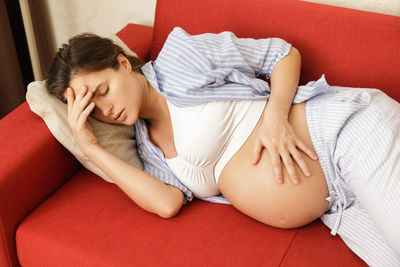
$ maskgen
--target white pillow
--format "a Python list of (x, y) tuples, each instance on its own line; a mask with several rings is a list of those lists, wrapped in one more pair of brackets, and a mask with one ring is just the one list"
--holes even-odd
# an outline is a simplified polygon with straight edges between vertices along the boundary
[[(36, 81), (29, 84), (26, 96), (26, 98), (31, 110), (42, 118), (53, 135), (65, 148), (73, 154), (82, 165), (108, 182), (113, 183), (113, 181), (101, 170), (85, 156), (76, 143), (73, 137), (72, 132), (69, 126), (67, 118), (67, 105), (54, 96), (49, 94), (44, 81)], [(133, 126), (120, 125), (101, 122), (89, 116), (88, 120), (91, 125), (100, 145), (108, 151), (130, 164), (138, 168), (143, 169), (142, 164), (137, 155), (135, 134)]]

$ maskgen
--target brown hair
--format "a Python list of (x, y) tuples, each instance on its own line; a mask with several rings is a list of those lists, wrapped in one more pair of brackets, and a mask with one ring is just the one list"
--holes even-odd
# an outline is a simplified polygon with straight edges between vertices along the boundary
[(86, 72), (99, 71), (108, 68), (112, 68), (118, 71), (119, 65), (117, 57), (120, 54), (124, 55), (129, 61), (132, 67), (132, 71), (138, 73), (143, 74), (141, 68), (145, 63), (137, 57), (126, 54), (121, 47), (114, 43), (111, 39), (105, 38), (89, 33), (84, 33), (73, 37), (69, 40), (67, 44), (63, 44), (56, 54), (49, 70), (46, 83), (48, 92), (61, 100), (62, 102), (67, 103), (67, 102), (63, 95), (69, 85), (70, 81), (74, 75)]

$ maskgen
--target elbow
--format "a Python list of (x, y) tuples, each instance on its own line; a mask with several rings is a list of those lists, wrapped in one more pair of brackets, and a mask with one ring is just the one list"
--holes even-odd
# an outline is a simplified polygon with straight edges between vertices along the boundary
[(180, 208), (178, 209), (167, 209), (162, 212), (159, 213), (159, 216), (165, 219), (173, 218), (174, 217), (179, 213), (180, 209)]
[(169, 205), (163, 205), (163, 207), (159, 210), (158, 215), (161, 217), (166, 219), (175, 217), (178, 214), (182, 207), (184, 202), (184, 197), (182, 193), (180, 191), (180, 194), (169, 203), (167, 204)]
[(175, 217), (179, 212), (183, 204), (179, 205), (176, 205), (171, 207), (165, 208), (157, 214), (161, 217), (167, 219)]
[(300, 56), (300, 52), (299, 51), (296, 47), (292, 46), (290, 50), (290, 53), (293, 53), (299, 56)]
[(289, 53), (292, 57), (296, 57), (300, 63), (301, 59), (301, 55), (298, 49), (292, 46)]

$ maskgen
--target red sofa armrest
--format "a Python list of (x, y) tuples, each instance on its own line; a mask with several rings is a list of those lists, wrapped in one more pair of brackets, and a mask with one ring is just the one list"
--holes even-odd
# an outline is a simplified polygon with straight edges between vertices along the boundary
[(25, 102), (0, 121), (0, 138), (1, 142), (0, 151), (0, 260), (0, 266), (18, 266), (15, 243), (15, 230), (24, 217), (55, 191), (79, 170), (83, 167), (80, 164), (52, 135), (41, 118), (29, 110), (29, 105)]
[(150, 53), (153, 36), (153, 27), (142, 25), (137, 24), (129, 23), (121, 30), (116, 34), (128, 47), (138, 55), (138, 57), (145, 61), (149, 60)]

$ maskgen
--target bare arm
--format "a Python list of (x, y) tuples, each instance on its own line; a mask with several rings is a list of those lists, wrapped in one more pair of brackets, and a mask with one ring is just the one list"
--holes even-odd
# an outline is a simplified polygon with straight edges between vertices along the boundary
[(81, 89), (74, 100), (73, 91), (68, 88), (68, 120), (75, 139), (83, 152), (91, 161), (108, 175), (112, 181), (124, 191), (134, 202), (147, 211), (157, 214), (164, 218), (169, 218), (175, 216), (182, 207), (184, 199), (183, 193), (178, 189), (172, 186), (165, 184), (160, 180), (129, 164), (104, 149), (98, 144), (91, 128), (86, 119), (94, 108), (94, 104), (88, 104), (91, 97), (91, 92), (85, 89)]
[(299, 78), (300, 74), (301, 58), (299, 51), (295, 48), (291, 47), (289, 54), (275, 65), (271, 73), (271, 92), (269, 100), (267, 105), (271, 111), (275, 112), (284, 118), (288, 119), (288, 114), (295, 94), (298, 86)]
[(291, 181), (295, 184), (300, 182), (296, 173), (293, 160), (296, 161), (306, 176), (311, 176), (310, 172), (298, 149), (302, 150), (311, 158), (315, 160), (317, 159), (315, 152), (298, 138), (288, 121), (288, 116), (298, 84), (300, 74), (301, 58), (299, 51), (296, 48), (292, 47), (288, 55), (277, 63), (274, 67), (271, 74), (271, 94), (264, 112), (264, 118), (253, 151), (253, 164), (257, 164), (263, 147), (267, 148), (270, 155), (276, 178), (279, 183), (283, 183), (283, 176), (281, 166), (281, 159), (289, 174)]
[(169, 218), (175, 216), (181, 208), (184, 200), (183, 193), (178, 189), (172, 186), (165, 184), (160, 180), (133, 166), (129, 164), (97, 145), (91, 148), (89, 152), (85, 152), (91, 161), (102, 169), (112, 180), (118, 186), (137, 204), (142, 208), (149, 212), (157, 214), (164, 218)]

